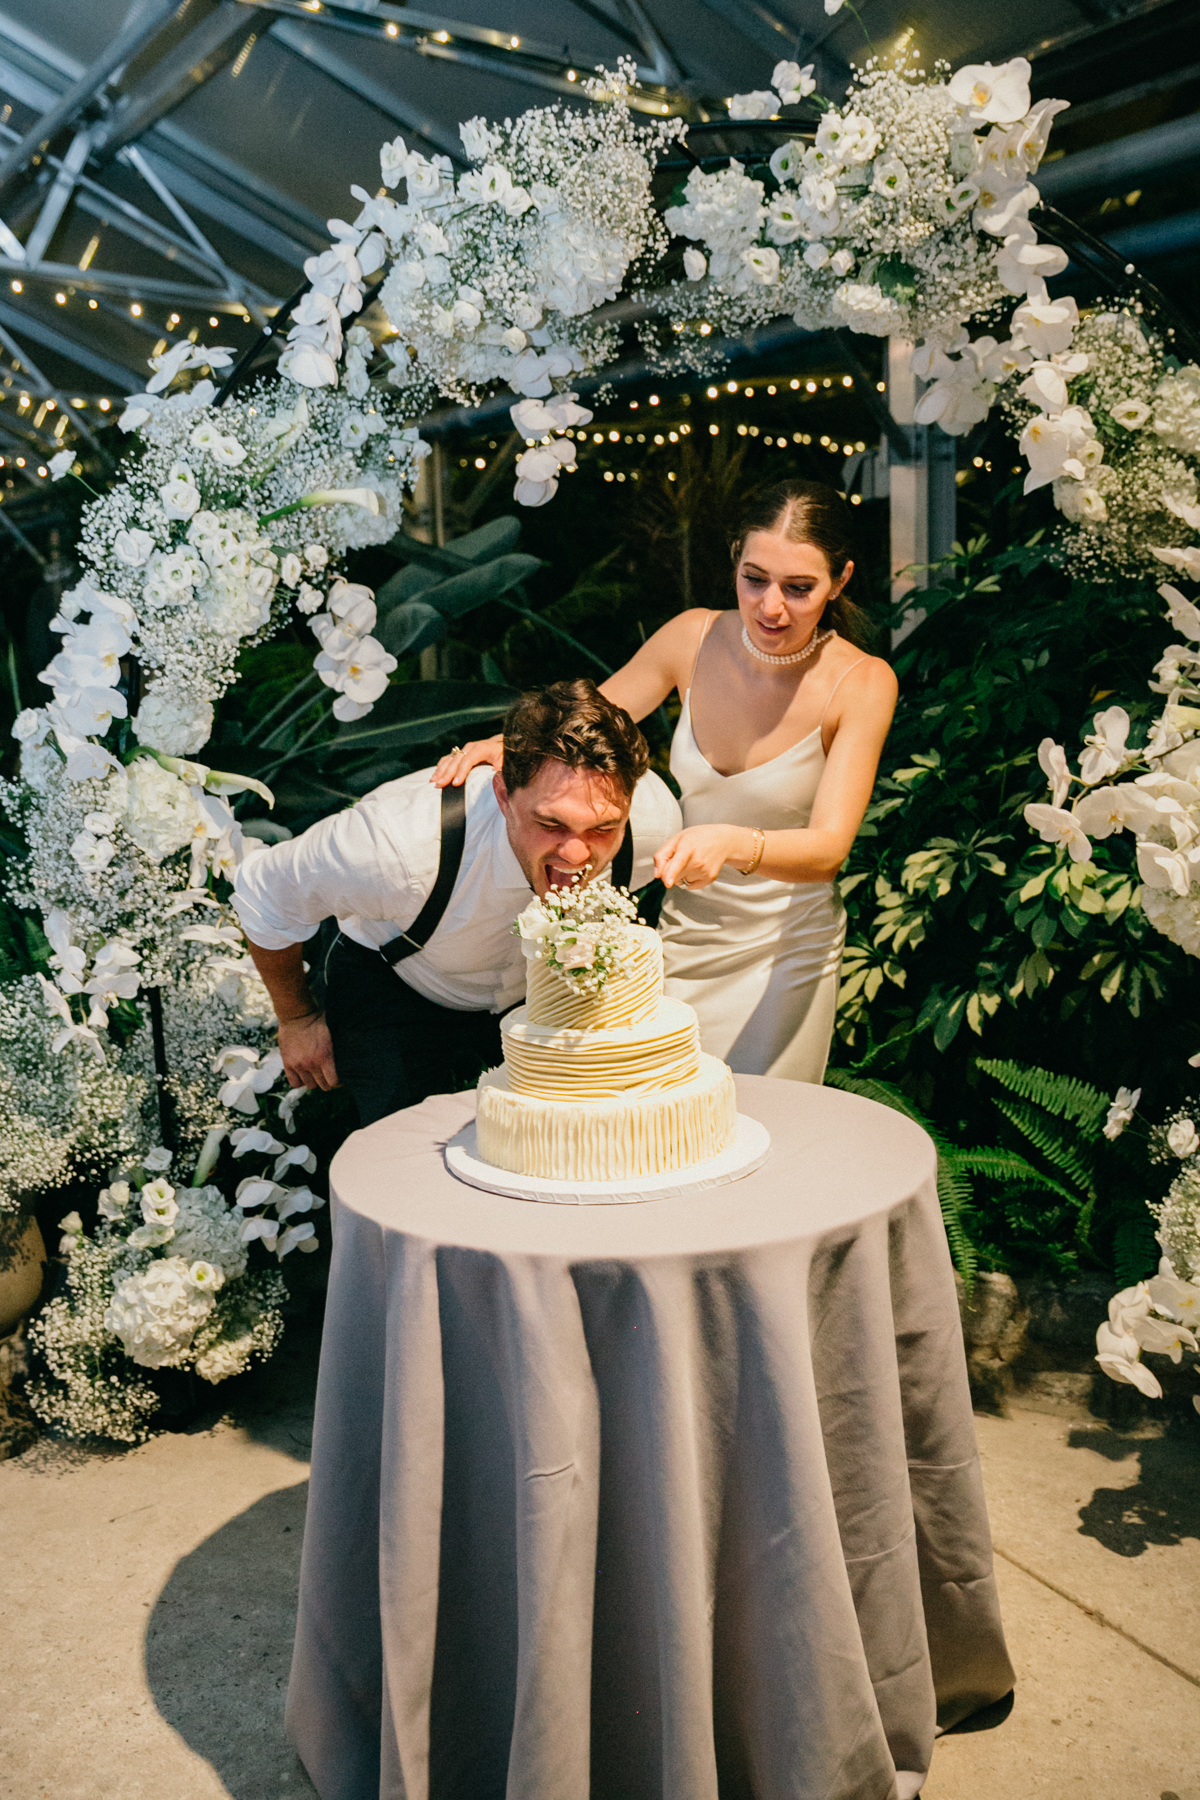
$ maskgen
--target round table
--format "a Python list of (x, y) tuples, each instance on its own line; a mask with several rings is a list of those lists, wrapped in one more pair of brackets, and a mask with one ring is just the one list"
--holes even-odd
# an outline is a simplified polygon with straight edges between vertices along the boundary
[(443, 1148), (473, 1115), (474, 1094), (435, 1097), (352, 1135), (333, 1162), (334, 1248), (322, 1350), (288, 1730), (324, 1800), (909, 1800), (920, 1789), (937, 1732), (1005, 1695), (1014, 1683), (1000, 1624), (953, 1276), (935, 1190), (932, 1141), (906, 1117), (843, 1091), (757, 1077), (738, 1077), (739, 1110), (768, 1125), (773, 1150), (760, 1171), (718, 1190), (643, 1204), (567, 1207), (503, 1198), (462, 1185), (444, 1167)]

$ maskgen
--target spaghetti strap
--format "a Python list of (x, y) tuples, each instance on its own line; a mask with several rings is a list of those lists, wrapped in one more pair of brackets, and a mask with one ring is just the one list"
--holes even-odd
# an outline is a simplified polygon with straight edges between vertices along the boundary
[(694, 682), (694, 676), (700, 653), (705, 639), (712, 624), (719, 615), (719, 611), (713, 611), (708, 614), (698, 642), (687, 689), (682, 698), (686, 699)]
[(835, 683), (828, 697), (818, 725), (818, 731), (822, 728), (831, 702), (838, 689), (847, 676), (863, 662), (870, 659), (864, 654), (846, 669)]

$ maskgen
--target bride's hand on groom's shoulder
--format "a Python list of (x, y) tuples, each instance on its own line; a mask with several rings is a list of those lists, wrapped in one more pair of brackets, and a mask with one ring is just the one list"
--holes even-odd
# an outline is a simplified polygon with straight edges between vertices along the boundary
[(500, 769), (503, 756), (503, 739), (499, 733), (489, 739), (472, 741), (465, 746), (456, 748), (438, 760), (430, 781), (440, 788), (450, 785), (461, 786), (472, 768), (485, 763), (495, 769)]

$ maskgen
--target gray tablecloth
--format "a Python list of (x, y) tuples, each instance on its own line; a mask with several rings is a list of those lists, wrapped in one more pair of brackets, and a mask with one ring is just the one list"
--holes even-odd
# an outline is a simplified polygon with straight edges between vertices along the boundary
[(334, 1161), (335, 1227), (287, 1728), (324, 1800), (905, 1800), (919, 1789), (937, 1731), (1006, 1694), (1013, 1681), (1000, 1623), (954, 1287), (926, 1134), (898, 1114), (836, 1090), (740, 1076), (739, 1107), (772, 1131), (769, 1162), (745, 1180), (698, 1196), (634, 1205), (573, 1207), (508, 1200), (463, 1186), (443, 1167), (442, 1146), (472, 1115), (473, 1095), (439, 1096), (354, 1134)]

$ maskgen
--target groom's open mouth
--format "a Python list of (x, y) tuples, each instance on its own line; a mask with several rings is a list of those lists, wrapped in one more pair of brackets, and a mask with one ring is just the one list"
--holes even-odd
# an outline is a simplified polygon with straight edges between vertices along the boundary
[(586, 872), (590, 865), (585, 865), (585, 869), (561, 867), (547, 862), (544, 866), (548, 888), (568, 888), (577, 882)]

